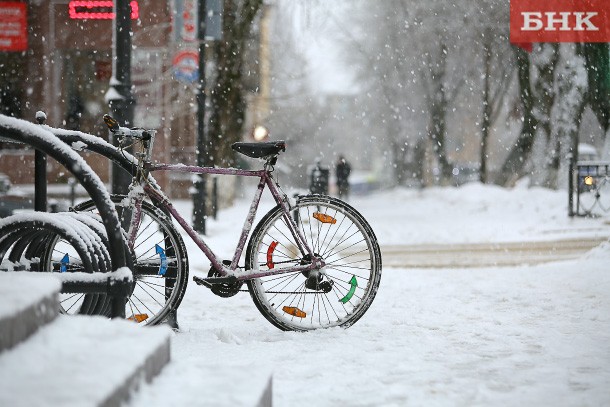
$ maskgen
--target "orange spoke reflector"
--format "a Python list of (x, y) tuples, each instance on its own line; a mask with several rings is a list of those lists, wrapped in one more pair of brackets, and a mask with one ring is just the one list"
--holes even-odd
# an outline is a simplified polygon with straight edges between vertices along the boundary
[(316, 219), (323, 223), (325, 223), (336, 224), (337, 220), (331, 216), (317, 212), (316, 212), (311, 216)]
[(140, 323), (144, 321), (149, 318), (148, 314), (144, 313), (145, 314), (136, 314), (126, 319)]
[(266, 264), (269, 269), (273, 269), (274, 268), (273, 257), (273, 253), (278, 243), (276, 240), (269, 245), (267, 252), (267, 262)]
[(298, 308), (296, 307), (285, 306), (281, 309), (286, 313), (292, 315), (299, 318), (304, 318), (306, 317), (306, 313)]

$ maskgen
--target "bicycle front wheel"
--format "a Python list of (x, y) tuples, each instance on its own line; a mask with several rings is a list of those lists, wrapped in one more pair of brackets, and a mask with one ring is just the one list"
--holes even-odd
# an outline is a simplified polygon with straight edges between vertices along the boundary
[[(136, 322), (147, 325), (154, 325), (163, 322), (169, 312), (177, 309), (185, 293), (188, 281), (188, 258), (184, 242), (168, 216), (148, 202), (142, 202), (140, 222), (131, 254), (133, 261), (133, 271), (135, 282), (134, 290), (126, 305), (126, 314), (127, 318)], [(128, 226), (132, 211), (124, 196), (112, 195), (112, 199), (122, 224)], [(91, 201), (87, 201), (75, 207), (75, 211), (95, 211), (95, 204)]]
[[(324, 268), (307, 272), (292, 272), (253, 279), (247, 282), (251, 296), (258, 309), (268, 321), (282, 330), (303, 331), (337, 326), (348, 327), (360, 319), (370, 306), (377, 292), (381, 276), (381, 256), (376, 237), (366, 220), (353, 208), (344, 202), (328, 196), (312, 195), (300, 198), (290, 214), (314, 255), (326, 262)], [(310, 255), (302, 251), (290, 230), (284, 211), (278, 206), (269, 212), (256, 227), (248, 246), (245, 265), (251, 270), (262, 272), (274, 269), (311, 263)]]

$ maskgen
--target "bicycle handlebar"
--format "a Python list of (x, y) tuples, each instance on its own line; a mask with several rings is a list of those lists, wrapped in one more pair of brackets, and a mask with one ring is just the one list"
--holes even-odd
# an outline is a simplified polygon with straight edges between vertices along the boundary
[(103, 116), (103, 120), (110, 130), (118, 139), (125, 138), (140, 140), (142, 148), (141, 152), (136, 154), (137, 157), (146, 161), (150, 161), (152, 157), (152, 151), (156, 130), (150, 129), (134, 128), (130, 129), (125, 127), (120, 126), (117, 120), (107, 114)]
[(120, 126), (117, 120), (107, 114), (103, 116), (103, 118), (105, 123), (113, 134), (118, 137), (124, 137), (147, 141), (151, 139), (156, 131), (151, 129), (133, 128), (132, 129)]

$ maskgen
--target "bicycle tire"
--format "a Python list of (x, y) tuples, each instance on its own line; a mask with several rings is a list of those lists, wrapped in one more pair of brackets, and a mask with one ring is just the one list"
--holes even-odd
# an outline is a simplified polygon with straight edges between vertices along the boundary
[[(144, 200), (142, 207), (141, 225), (134, 246), (134, 250), (130, 253), (133, 263), (133, 269), (135, 284), (133, 292), (126, 304), (126, 317), (144, 325), (155, 325), (163, 322), (169, 313), (178, 308), (184, 296), (188, 282), (188, 257), (184, 241), (168, 216), (159, 209)], [(124, 201), (126, 197), (121, 195), (110, 196), (122, 221), (124, 216)], [(95, 211), (95, 204), (89, 200), (78, 205), (73, 209), (78, 212)], [(151, 270), (161, 270), (165, 261), (167, 261), (166, 269), (163, 275), (151, 274)], [(157, 244), (162, 251), (164, 258), (156, 250)], [(163, 279), (163, 284), (158, 280)]]
[[(312, 250), (326, 262), (319, 285), (307, 287), (312, 277), (311, 273), (294, 272), (258, 278), (247, 281), (250, 294), (257, 308), (268, 321), (280, 329), (288, 331), (304, 331), (338, 326), (346, 328), (358, 321), (370, 307), (380, 284), (382, 264), (380, 249), (373, 231), (364, 217), (348, 204), (338, 199), (321, 195), (309, 195), (299, 198), (291, 213)], [(300, 252), (293, 236), (289, 231), (283, 210), (278, 205), (263, 217), (256, 227), (249, 242), (246, 254), (246, 269), (264, 271), (282, 265), (294, 266), (307, 263), (307, 256)], [(325, 293), (322, 280), (328, 282)]]

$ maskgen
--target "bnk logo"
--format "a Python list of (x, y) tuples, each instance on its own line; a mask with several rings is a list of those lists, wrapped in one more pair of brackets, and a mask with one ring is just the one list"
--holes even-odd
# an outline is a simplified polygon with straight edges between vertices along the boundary
[(557, 42), (610, 42), (610, 0), (510, 0), (510, 37), (512, 43)]

